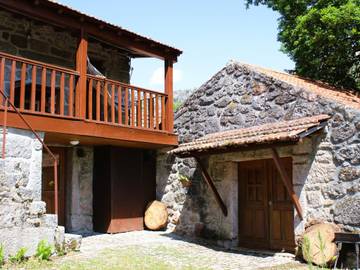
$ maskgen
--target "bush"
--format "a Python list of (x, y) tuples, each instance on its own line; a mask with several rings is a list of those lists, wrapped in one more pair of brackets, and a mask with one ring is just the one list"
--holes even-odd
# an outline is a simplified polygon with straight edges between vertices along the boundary
[(37, 258), (40, 260), (49, 260), (49, 259), (52, 254), (52, 246), (45, 241), (46, 240), (41, 240), (38, 244), (35, 255), (36, 259)]
[(23, 247), (18, 250), (18, 252), (14, 255), (9, 257), (10, 262), (15, 263), (19, 263), (24, 262), (26, 258), (25, 255), (27, 251), (27, 248)]
[(4, 248), (2, 244), (0, 246), (0, 269), (1, 267), (4, 263), (5, 261), (4, 252)]

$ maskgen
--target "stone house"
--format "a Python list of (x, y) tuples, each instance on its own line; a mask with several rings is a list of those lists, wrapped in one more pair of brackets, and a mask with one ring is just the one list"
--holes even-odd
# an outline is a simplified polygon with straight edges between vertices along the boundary
[[(29, 255), (33, 253), (39, 241), (45, 238), (50, 244), (57, 240), (60, 245), (64, 242), (64, 231), (79, 234), (98, 232), (118, 232), (143, 229), (143, 214), (146, 204), (155, 198), (156, 170), (156, 150), (177, 145), (177, 136), (173, 133), (172, 90), (173, 65), (182, 51), (82, 13), (53, 1), (42, 0), (30, 1), (24, 0), (0, 1), (0, 112), (2, 156), (0, 160), (0, 244), (4, 245), (6, 254), (13, 254), (21, 247), (27, 247)], [(164, 80), (164, 91), (158, 92), (130, 85), (131, 59), (150, 57), (163, 61), (166, 73)], [(39, 137), (39, 141), (32, 129)]]
[[(215, 239), (221, 245), (226, 247), (237, 246), (262, 249), (293, 250), (297, 239), (311, 223), (322, 221), (338, 223), (345, 231), (360, 230), (360, 99), (355, 93), (334, 88), (320, 82), (307, 80), (296, 76), (236, 62), (229, 62), (226, 66), (194, 92), (175, 113), (175, 128), (179, 137), (179, 147), (168, 152), (164, 151), (158, 155), (158, 164), (164, 167), (157, 172), (157, 197), (167, 204), (170, 215), (169, 228), (179, 233)], [(202, 175), (209, 183), (204, 182)]]

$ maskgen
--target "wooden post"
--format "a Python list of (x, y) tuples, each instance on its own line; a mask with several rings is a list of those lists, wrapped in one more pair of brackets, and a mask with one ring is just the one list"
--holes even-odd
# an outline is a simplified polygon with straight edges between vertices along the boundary
[(76, 53), (76, 69), (79, 73), (79, 76), (76, 88), (76, 104), (75, 109), (77, 117), (86, 118), (86, 97), (87, 63), (87, 55), (88, 41), (85, 33), (82, 28), (81, 33), (80, 41)]
[(225, 217), (228, 213), (227, 208), (221, 197), (216, 188), (215, 185), (212, 180), (205, 167), (202, 163), (199, 157), (194, 157), (199, 165), (201, 170), (202, 175), (204, 179), (207, 183), (214, 194), (215, 196), (215, 198), (222, 211)]
[(166, 130), (171, 133), (173, 132), (173, 123), (174, 119), (173, 110), (173, 60), (171, 59), (165, 59), (165, 94), (167, 94), (166, 107), (165, 116), (166, 114), (166, 121), (165, 130)]
[(277, 151), (275, 148), (271, 148), (273, 158), (276, 167), (284, 184), (291, 199), (301, 220), (303, 220), (302, 208), (301, 207), (298, 196), (297, 196), (292, 187), (292, 185), (289, 176), (288, 176), (284, 167), (281, 161)]

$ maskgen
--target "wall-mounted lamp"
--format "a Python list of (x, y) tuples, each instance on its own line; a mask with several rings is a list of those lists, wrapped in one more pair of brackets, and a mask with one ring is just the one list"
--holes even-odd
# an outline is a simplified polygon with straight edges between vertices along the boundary
[(75, 146), (79, 144), (80, 143), (79, 140), (74, 140), (70, 141), (70, 144), (73, 146)]

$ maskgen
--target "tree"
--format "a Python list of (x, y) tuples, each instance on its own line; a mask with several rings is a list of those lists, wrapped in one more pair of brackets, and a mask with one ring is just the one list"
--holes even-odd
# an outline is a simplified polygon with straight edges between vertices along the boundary
[(321, 80), (338, 87), (355, 89), (360, 91), (360, 0), (246, 0), (247, 6), (254, 5), (265, 5), (274, 10), (280, 13), (278, 39), (282, 44), (281, 50), (290, 56), (295, 63), (295, 74), (316, 80)]

